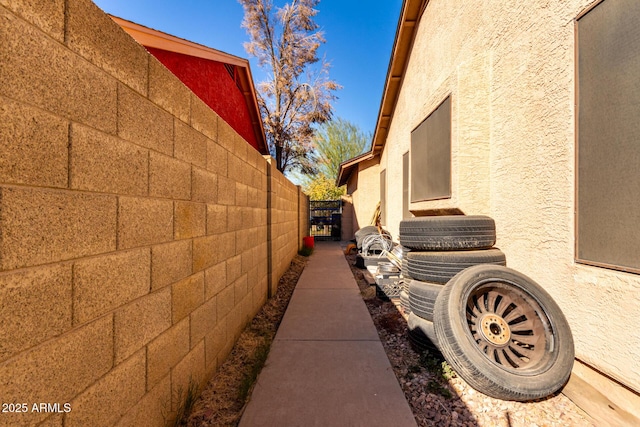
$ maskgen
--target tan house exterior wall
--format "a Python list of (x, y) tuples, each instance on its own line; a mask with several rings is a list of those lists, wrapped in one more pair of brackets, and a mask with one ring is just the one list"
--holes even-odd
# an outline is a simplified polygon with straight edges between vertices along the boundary
[[(350, 176), (347, 183), (347, 194), (351, 195), (353, 217), (351, 220), (351, 226), (354, 233), (361, 228), (369, 225), (376, 209), (377, 205), (380, 201), (380, 170), (378, 158), (361, 162), (357, 165), (357, 169)], [(354, 235), (348, 236), (343, 234), (343, 240), (349, 240), (354, 238)]]
[[(27, 403), (27, 413), (2, 413), (0, 426), (35, 425), (41, 422), (51, 426), (161, 426), (176, 407), (178, 390), (186, 390), (190, 379), (203, 386), (225, 359), (244, 326), (267, 300), (269, 270), (279, 275), (298, 249), (299, 207), (306, 203), (300, 190), (276, 171), (269, 174), (266, 160), (94, 4), (88, 0), (0, 1), (0, 375), (0, 393), (3, 403)], [(62, 413), (32, 411), (33, 403), (59, 403)], [(276, 206), (274, 228), (267, 223), (270, 205)]]
[[(380, 163), (380, 170), (387, 169), (387, 227), (397, 240), (399, 223), (402, 218), (402, 154), (409, 151), (411, 132), (450, 94), (452, 103), (452, 195), (451, 199), (413, 203), (412, 210), (456, 208), (467, 214), (486, 214), (496, 219), (497, 246), (505, 252), (508, 266), (527, 274), (543, 286), (559, 304), (568, 319), (574, 335), (577, 359), (635, 391), (640, 392), (639, 336), (636, 324), (640, 318), (640, 276), (578, 264), (574, 261), (575, 157), (575, 19), (595, 2), (591, 0), (544, 1), (458, 1), (430, 0), (421, 18)], [(358, 192), (369, 179), (372, 186), (379, 181), (377, 176), (361, 176), (358, 180)]]
[(355, 217), (355, 213), (352, 196), (348, 195), (342, 195), (341, 198), (342, 205), (341, 226), (341, 241), (348, 241), (353, 239), (355, 235), (354, 225)]

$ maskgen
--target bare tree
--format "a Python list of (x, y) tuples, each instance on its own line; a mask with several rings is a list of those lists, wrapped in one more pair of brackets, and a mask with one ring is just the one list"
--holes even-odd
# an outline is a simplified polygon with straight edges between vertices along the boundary
[(243, 25), (250, 37), (250, 42), (245, 43), (246, 52), (257, 58), (260, 66), (269, 72), (269, 79), (258, 84), (258, 101), (271, 154), (275, 158), (278, 170), (298, 169), (304, 173), (314, 172), (314, 166), (309, 156), (313, 148), (313, 125), (329, 120), (332, 115), (331, 102), (336, 99), (333, 92), (341, 87), (336, 82), (329, 79), (329, 64), (322, 59), (319, 67), (309, 67), (318, 62), (317, 49), (325, 40), (313, 18), (318, 12), (315, 8), (321, 0), (294, 0), (275, 11), (272, 0), (239, 0), (245, 11)]

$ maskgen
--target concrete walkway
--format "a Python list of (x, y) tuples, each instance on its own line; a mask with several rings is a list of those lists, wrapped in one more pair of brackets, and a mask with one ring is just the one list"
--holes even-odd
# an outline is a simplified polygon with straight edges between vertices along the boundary
[(258, 378), (257, 383), (240, 423), (240, 427), (271, 426), (275, 427), (300, 426), (343, 426), (416, 426), (411, 410), (398, 383), (340, 246), (338, 242), (316, 242), (316, 248), (301, 276), (273, 343), (265, 366)]

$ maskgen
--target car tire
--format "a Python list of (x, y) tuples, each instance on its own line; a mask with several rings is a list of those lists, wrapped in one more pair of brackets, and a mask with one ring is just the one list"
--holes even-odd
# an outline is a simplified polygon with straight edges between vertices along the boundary
[(401, 306), (405, 314), (407, 315), (411, 312), (408, 293), (404, 290), (404, 289), (400, 291), (400, 300)]
[(430, 321), (433, 321), (433, 315), (435, 302), (437, 297), (443, 286), (442, 284), (438, 284), (423, 282), (415, 280), (411, 280), (409, 283), (408, 294), (410, 311), (420, 318)]
[(487, 216), (475, 216), (453, 215), (451, 216), (438, 216), (410, 218), (400, 222), (399, 239), (402, 246), (415, 250), (453, 250), (484, 249), (492, 247), (495, 243), (496, 238), (495, 221)]
[(504, 253), (496, 248), (483, 250), (453, 251), (410, 252), (407, 257), (407, 270), (409, 277), (421, 281), (445, 284), (454, 276), (461, 271), (471, 266), (481, 264), (506, 265), (506, 258)]
[(407, 323), (408, 327), (409, 340), (416, 349), (422, 352), (428, 350), (432, 351), (436, 349), (439, 353), (437, 339), (433, 323), (417, 316), (411, 312), (408, 317)]
[(475, 389), (487, 395), (506, 400), (526, 401), (546, 397), (560, 389), (568, 379), (574, 362), (574, 348), (572, 335), (568, 323), (559, 307), (542, 287), (523, 274), (505, 267), (489, 265), (477, 265), (464, 270), (446, 284), (436, 299), (434, 311), (434, 324), (440, 350), (447, 361), (459, 376)]

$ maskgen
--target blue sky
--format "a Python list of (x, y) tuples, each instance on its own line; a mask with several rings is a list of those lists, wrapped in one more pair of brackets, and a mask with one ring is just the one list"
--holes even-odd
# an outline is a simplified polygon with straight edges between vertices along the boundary
[[(371, 0), (366, 2), (349, 0), (321, 0), (315, 20), (324, 32), (326, 41), (320, 52), (331, 64), (330, 77), (344, 87), (336, 93), (339, 99), (334, 103), (334, 115), (348, 120), (358, 125), (365, 132), (373, 132), (375, 125), (401, 6), (403, 0)], [(265, 74), (258, 66), (256, 61), (245, 52), (243, 45), (249, 38), (242, 26), (243, 7), (235, 0), (93, 0), (97, 5), (106, 12), (143, 25), (250, 60), (253, 77), (256, 84), (265, 79)], [(274, 0), (275, 6), (282, 6), (287, 0)]]

